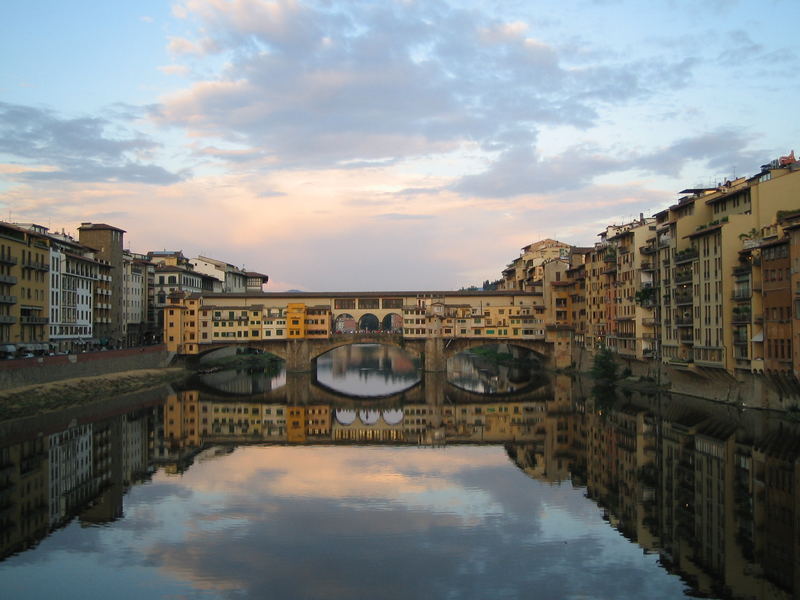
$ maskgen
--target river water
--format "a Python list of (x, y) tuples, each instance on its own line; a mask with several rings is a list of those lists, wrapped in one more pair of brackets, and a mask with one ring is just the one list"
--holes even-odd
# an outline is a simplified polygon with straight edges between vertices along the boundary
[(366, 345), (343, 348), (320, 359), (314, 374), (284, 374), (280, 367), (254, 371), (224, 371), (196, 377), (180, 390), (169, 389), (11, 423), (0, 423), (0, 597), (5, 598), (475, 598), (674, 598), (691, 597), (790, 598), (796, 589), (798, 545), (795, 465), (800, 452), (796, 422), (770, 412), (746, 411), (691, 399), (633, 393), (593, 393), (590, 382), (542, 372), (535, 362), (504, 347), (450, 361), (447, 376), (420, 373), (419, 364), (395, 348)]

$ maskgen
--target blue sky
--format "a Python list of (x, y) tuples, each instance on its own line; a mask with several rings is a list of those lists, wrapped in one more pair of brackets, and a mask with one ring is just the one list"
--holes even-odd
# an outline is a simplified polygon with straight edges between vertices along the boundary
[(0, 35), (0, 183), (0, 218), (74, 231), (81, 221), (105, 221), (126, 229), (132, 250), (179, 249), (190, 255), (202, 253), (271, 274), (273, 290), (447, 289), (495, 278), (520, 247), (543, 237), (589, 245), (604, 225), (663, 208), (684, 188), (757, 172), (760, 165), (799, 146), (796, 28), (800, 5), (790, 0), (651, 1), (491, 2), (186, 0), (182, 2), (13, 2), (4, 7)]

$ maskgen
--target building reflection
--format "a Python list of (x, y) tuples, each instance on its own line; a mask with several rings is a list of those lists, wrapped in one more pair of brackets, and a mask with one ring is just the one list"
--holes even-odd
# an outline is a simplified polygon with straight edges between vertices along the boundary
[(4, 440), (0, 449), (0, 558), (32, 546), (48, 534), (77, 517), (85, 524), (110, 522), (123, 516), (123, 496), (130, 486), (149, 477), (152, 460), (153, 425), (161, 411), (160, 405), (158, 409), (141, 407), (129, 412), (108, 417), (83, 418), (79, 419), (55, 415), (29, 420), (28, 426), (15, 430), (6, 426), (0, 439)]
[(27, 429), (2, 434), (0, 452), (0, 557), (29, 548), (51, 532), (76, 518), (86, 526), (122, 518), (124, 496), (130, 486), (149, 478), (154, 469), (176, 474), (243, 444), (385, 444), (396, 445), (503, 444), (510, 459), (530, 477), (551, 484), (568, 484), (585, 490), (586, 496), (602, 508), (609, 524), (648, 553), (658, 553), (665, 568), (682, 576), (699, 595), (752, 598), (792, 598), (800, 592), (798, 479), (800, 460), (800, 424), (788, 416), (762, 411), (739, 412), (733, 407), (683, 398), (630, 393), (599, 400), (582, 391), (591, 387), (564, 375), (555, 375), (538, 388), (519, 395), (483, 396), (451, 386), (440, 376), (426, 375), (420, 386), (393, 397), (371, 401), (349, 399), (316, 389), (312, 377), (290, 378), (284, 386), (244, 396), (222, 395), (200, 390), (176, 390), (161, 401), (101, 418), (48, 417)]

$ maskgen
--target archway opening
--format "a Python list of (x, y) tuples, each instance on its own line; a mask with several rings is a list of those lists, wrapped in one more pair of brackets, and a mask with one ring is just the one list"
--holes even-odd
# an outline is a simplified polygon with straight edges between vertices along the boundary
[(504, 343), (499, 344), (488, 344), (472, 348), (447, 359), (447, 378), (452, 385), (471, 392), (486, 394), (514, 394), (537, 388), (547, 382), (547, 377), (543, 369), (540, 355), (528, 349)]
[(395, 313), (391, 313), (386, 315), (383, 319), (381, 323), (381, 328), (385, 331), (396, 333), (402, 333), (403, 325), (403, 320), (402, 315)]
[(317, 383), (338, 393), (361, 397), (384, 397), (399, 393), (416, 385), (421, 380), (421, 368), (420, 359), (409, 354), (404, 350), (396, 346), (380, 344), (348, 344), (334, 349), (318, 357), (315, 362), (316, 378)]
[(350, 313), (342, 313), (335, 318), (334, 325), (334, 331), (341, 333), (351, 333), (355, 332), (357, 325), (355, 318)]
[(362, 316), (358, 321), (358, 329), (362, 331), (375, 331), (381, 329), (381, 322), (374, 314), (368, 313)]

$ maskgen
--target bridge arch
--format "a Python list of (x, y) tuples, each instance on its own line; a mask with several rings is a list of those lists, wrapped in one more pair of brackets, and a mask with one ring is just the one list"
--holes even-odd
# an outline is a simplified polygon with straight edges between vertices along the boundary
[(351, 333), (355, 331), (357, 327), (356, 320), (351, 313), (342, 313), (335, 316), (333, 331), (340, 333)]
[(375, 331), (381, 329), (381, 322), (379, 318), (371, 313), (366, 313), (359, 318), (358, 323), (358, 331)]
[(445, 358), (450, 358), (458, 354), (474, 348), (502, 344), (513, 346), (529, 350), (540, 360), (544, 363), (550, 358), (551, 349), (549, 344), (543, 340), (507, 339), (480, 339), (458, 338), (452, 340), (451, 343), (445, 345), (444, 354)]
[(393, 332), (398, 331), (402, 331), (403, 325), (403, 318), (401, 314), (397, 313), (387, 313), (383, 318), (381, 322), (381, 328), (385, 331)]

